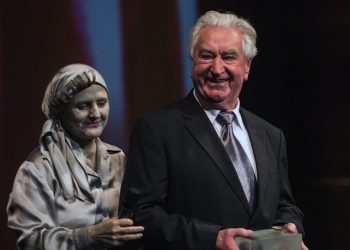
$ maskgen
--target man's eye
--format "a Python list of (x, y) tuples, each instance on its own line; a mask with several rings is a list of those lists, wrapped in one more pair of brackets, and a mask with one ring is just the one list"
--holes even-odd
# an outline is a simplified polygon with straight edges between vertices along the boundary
[(236, 59), (236, 57), (234, 56), (224, 56), (223, 59), (227, 61), (232, 61)]
[(200, 57), (202, 59), (212, 59), (213, 57), (213, 55), (209, 54), (201, 54)]

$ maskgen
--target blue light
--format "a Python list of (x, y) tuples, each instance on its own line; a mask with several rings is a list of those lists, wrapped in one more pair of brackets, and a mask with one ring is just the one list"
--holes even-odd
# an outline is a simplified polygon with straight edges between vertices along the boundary
[(77, 0), (77, 6), (84, 16), (85, 20), (85, 30), (88, 41), (87, 42), (93, 66), (102, 74), (108, 84), (110, 104), (110, 112), (109, 123), (105, 130), (105, 136), (110, 143), (120, 145), (121, 143), (124, 130), (124, 95), (123, 62), (121, 30), (120, 9), (119, 1)]
[(184, 94), (186, 94), (192, 89), (193, 85), (191, 78), (191, 67), (192, 63), (188, 51), (188, 45), (189, 33), (192, 27), (195, 23), (198, 16), (197, 9), (197, 0), (177, 0), (178, 9), (180, 24), (181, 47), (183, 64), (183, 72), (184, 80), (183, 78), (184, 86)]

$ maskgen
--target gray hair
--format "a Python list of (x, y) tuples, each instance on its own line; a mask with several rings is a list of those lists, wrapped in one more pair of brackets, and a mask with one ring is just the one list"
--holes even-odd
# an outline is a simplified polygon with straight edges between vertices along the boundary
[(108, 93), (107, 85), (105, 81), (99, 72), (93, 68), (87, 65), (81, 64), (72, 64), (64, 67), (58, 70), (48, 85), (46, 89), (44, 97), (42, 103), (42, 111), (47, 119), (55, 119), (62, 109), (73, 97), (77, 93), (93, 84), (98, 84), (105, 88)]
[(243, 43), (242, 45), (244, 54), (247, 59), (252, 59), (256, 56), (257, 52), (256, 43), (256, 39), (257, 35), (255, 30), (251, 24), (246, 20), (231, 13), (220, 13), (216, 11), (208, 11), (198, 19), (196, 23), (192, 29), (190, 33), (189, 48), (189, 52), (192, 59), (194, 52), (194, 47), (196, 46), (200, 33), (201, 29), (207, 26), (211, 26), (229, 28), (234, 28), (241, 32), (243, 36)]

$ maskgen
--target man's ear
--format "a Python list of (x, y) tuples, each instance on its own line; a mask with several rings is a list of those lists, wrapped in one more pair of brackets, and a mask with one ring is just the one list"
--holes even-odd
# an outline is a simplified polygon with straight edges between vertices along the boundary
[(248, 59), (245, 67), (244, 80), (247, 81), (248, 79), (249, 74), (250, 70), (250, 66), (251, 66), (252, 59)]

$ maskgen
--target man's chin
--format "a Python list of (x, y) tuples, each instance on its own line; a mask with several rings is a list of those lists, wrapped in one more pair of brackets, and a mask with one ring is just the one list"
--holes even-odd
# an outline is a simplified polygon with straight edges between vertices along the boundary
[(203, 98), (206, 103), (206, 105), (208, 108), (215, 109), (225, 109), (230, 110), (234, 108), (236, 104), (235, 101), (236, 100), (230, 100), (231, 97), (228, 95), (221, 95), (215, 94), (217, 95), (208, 95)]
[(222, 104), (225, 100), (225, 98), (223, 98), (220, 96), (207, 96), (203, 98), (204, 103), (202, 103), (202, 106), (206, 109), (222, 109), (220, 104)]
[(206, 96), (206, 100), (209, 102), (214, 103), (220, 103), (224, 101), (227, 97), (227, 95), (223, 93), (216, 93), (214, 94), (210, 94)]

